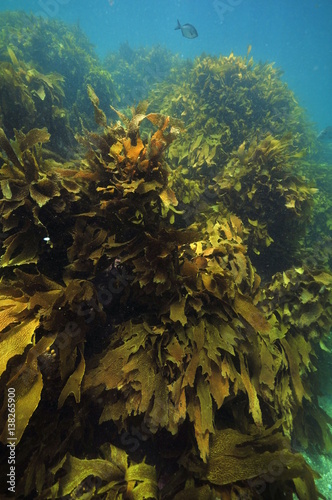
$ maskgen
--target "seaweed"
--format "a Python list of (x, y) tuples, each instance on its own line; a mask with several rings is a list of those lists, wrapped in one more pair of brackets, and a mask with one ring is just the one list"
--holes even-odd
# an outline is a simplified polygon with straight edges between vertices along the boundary
[[(18, 61), (25, 61), (32, 65), (35, 71), (43, 74), (54, 73), (60, 75), (63, 91), (63, 102), (66, 114), (66, 120), (70, 122), (71, 127), (75, 132), (81, 129), (80, 119), (86, 120), (90, 128), (94, 127), (94, 122), (89, 116), (90, 103), (86, 95), (86, 85), (91, 83), (101, 97), (102, 104), (110, 115), (109, 103), (117, 100), (116, 94), (111, 74), (102, 66), (91, 43), (78, 25), (69, 26), (60, 20), (54, 19), (46, 19), (21, 12), (7, 12), (2, 17), (1, 24), (2, 28), (0, 56), (2, 60), (11, 61), (8, 52), (8, 48), (14, 52)], [(64, 145), (61, 154), (69, 146), (65, 141), (65, 134), (61, 134)], [(73, 148), (75, 145), (72, 141), (69, 147)], [(15, 128), (21, 128), (18, 123)], [(45, 124), (37, 124), (42, 127)]]
[(189, 61), (183, 61), (179, 56), (174, 54), (164, 47), (158, 46), (147, 48), (142, 47), (134, 49), (130, 47), (128, 43), (122, 43), (117, 52), (111, 52), (107, 54), (103, 62), (103, 66), (112, 76), (117, 93), (118, 98), (117, 105), (123, 109), (146, 99), (153, 88), (159, 88), (159, 84), (165, 81), (170, 83), (180, 81), (179, 78), (182, 72), (188, 70), (193, 64)]
[(8, 47), (8, 53), (12, 62), (0, 62), (1, 71), (0, 84), (1, 89), (0, 112), (0, 123), (5, 133), (12, 138), (16, 130), (24, 129), (27, 133), (31, 127), (41, 128), (46, 127), (51, 135), (51, 146), (54, 151), (65, 156), (67, 148), (74, 145), (74, 137), (69, 125), (69, 120), (63, 105), (64, 92), (63, 87), (64, 78), (60, 74), (52, 73), (46, 75), (39, 72), (33, 67), (18, 60), (13, 50)]
[[(252, 59), (234, 57), (198, 58), (191, 67), (179, 68), (159, 85), (154, 102), (142, 101), (127, 109), (110, 108), (117, 121), (113, 124), (103, 102), (113, 91), (110, 85), (102, 100), (98, 90), (117, 80), (98, 68), (90, 77), (92, 54), (82, 64), (81, 97), (75, 97), (80, 128), (75, 134), (76, 145), (65, 155), (55, 144), (62, 132), (38, 116), (37, 98), (42, 109), (60, 102), (68, 119), (66, 88), (60, 76), (42, 74), (22, 60), (17, 19), (7, 62), (1, 63), (20, 90), (9, 95), (9, 109), (20, 109), (23, 123), (13, 123), (5, 112), (0, 133), (0, 220), (2, 232), (0, 298), (0, 332), (1, 444), (6, 447), (8, 422), (6, 390), (16, 389), (17, 498), (149, 498), (154, 499), (211, 498), (322, 498), (314, 483), (318, 476), (292, 444), (328, 451), (331, 446), (331, 419), (319, 405), (319, 359), (330, 354), (332, 276), (329, 262), (304, 244), (318, 235), (325, 241), (327, 218), (322, 209), (328, 206), (327, 188), (318, 192), (305, 154), (312, 142), (312, 133), (298, 105), (271, 65), (255, 65)], [(119, 54), (128, 64), (119, 72), (138, 71), (138, 63), (153, 56), (122, 47)], [(54, 23), (31, 19), (45, 35)], [(272, 113), (273, 107), (285, 108), (283, 117)], [(7, 462), (0, 465), (5, 476)], [(34, 84), (28, 88), (27, 74)], [(182, 87), (175, 95), (169, 90)]]
[[(186, 128), (180, 139), (170, 146), (167, 158), (173, 171), (173, 180), (180, 195), (181, 207), (185, 214), (185, 222), (178, 217), (178, 224), (187, 224), (193, 212), (213, 209), (224, 214), (235, 214), (241, 218), (248, 233), (249, 254), (259, 272), (268, 278), (276, 272), (288, 268), (305, 247), (304, 238), (312, 217), (313, 209), (313, 196), (318, 192), (314, 182), (308, 179), (304, 165), (317, 148), (314, 134), (304, 112), (297, 103), (293, 94), (280, 79), (281, 72), (271, 64), (254, 63), (253, 59), (237, 57), (231, 54), (227, 57), (202, 56), (196, 59), (191, 70), (182, 70), (183, 80), (177, 83), (162, 82), (156, 92), (152, 92), (150, 98), (158, 109), (182, 119)], [(201, 209), (197, 211), (197, 203)]]

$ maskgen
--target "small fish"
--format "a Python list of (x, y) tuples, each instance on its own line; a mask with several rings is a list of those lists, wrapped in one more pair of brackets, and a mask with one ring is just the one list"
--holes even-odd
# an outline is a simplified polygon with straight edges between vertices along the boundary
[(192, 39), (198, 37), (198, 33), (196, 29), (193, 25), (189, 24), (185, 24), (181, 26), (181, 25), (178, 19), (177, 21), (177, 25), (175, 28), (175, 30), (181, 30), (182, 34), (185, 38)]
[(317, 139), (318, 139), (325, 142), (331, 142), (332, 140), (332, 126), (328, 126), (320, 132), (317, 137)]

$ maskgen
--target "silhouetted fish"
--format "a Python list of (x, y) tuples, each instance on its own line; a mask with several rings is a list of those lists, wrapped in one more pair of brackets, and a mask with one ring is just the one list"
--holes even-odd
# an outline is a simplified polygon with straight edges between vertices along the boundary
[(317, 137), (320, 140), (326, 142), (331, 142), (332, 140), (332, 126), (328, 126), (320, 132)]
[(175, 28), (175, 30), (181, 30), (183, 36), (189, 39), (192, 39), (197, 37), (198, 35), (196, 28), (192, 25), (191, 24), (187, 24), (181, 25), (178, 19), (177, 21), (177, 25)]

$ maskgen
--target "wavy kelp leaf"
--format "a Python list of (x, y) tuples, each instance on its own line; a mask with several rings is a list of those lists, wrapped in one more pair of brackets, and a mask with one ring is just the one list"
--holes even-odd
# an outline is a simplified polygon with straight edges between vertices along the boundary
[(184, 124), (182, 120), (172, 117), (163, 115), (159, 113), (150, 113), (146, 115), (147, 119), (156, 126), (157, 126), (158, 129), (165, 130), (168, 126), (182, 130), (184, 129)]
[[(123, 330), (126, 340), (125, 345), (108, 351), (101, 361), (99, 367), (87, 373), (83, 380), (84, 392), (99, 385), (101, 380), (108, 390), (123, 390), (128, 394), (133, 391), (135, 395), (131, 400), (131, 411), (136, 415), (149, 411), (149, 428), (155, 433), (159, 426), (166, 426), (171, 415), (171, 409), (167, 407), (168, 392), (166, 388), (167, 382), (162, 376), (155, 362), (151, 348), (145, 345), (145, 339), (148, 333), (146, 324), (134, 325), (127, 324)], [(105, 403), (100, 419), (100, 423), (109, 420), (118, 420), (124, 408), (120, 399), (116, 402)]]
[[(62, 335), (56, 343), (57, 347), (59, 344), (59, 363), (60, 365), (59, 370), (62, 381), (66, 381), (75, 372), (75, 368), (77, 364), (78, 355), (78, 351), (77, 344), (81, 341), (82, 337), (81, 330), (76, 323), (71, 324), (66, 328), (69, 334), (68, 336)], [(76, 386), (74, 387), (76, 390), (75, 394), (73, 391), (74, 396), (80, 394), (80, 386)]]
[(123, 324), (121, 328), (126, 334), (126, 343), (118, 348), (109, 350), (101, 360), (100, 367), (97, 368), (89, 372), (84, 378), (84, 386), (85, 390), (92, 386), (96, 386), (103, 384), (108, 390), (117, 387), (122, 377), (122, 368), (128, 361), (131, 354), (137, 353), (141, 346), (144, 346), (150, 329), (147, 324), (134, 325), (130, 322), (129, 323)]
[[(29, 318), (19, 324), (11, 327), (9, 331), (1, 335), (0, 348), (1, 352), (0, 363), (0, 377), (6, 369), (7, 364), (10, 359), (17, 355), (22, 355), (27, 346), (33, 343), (36, 328), (39, 326), (40, 320), (36, 318)], [(14, 317), (10, 317), (10, 320), (6, 319), (5, 322), (5, 328), (9, 324), (16, 322)], [(18, 313), (18, 307), (13, 304), (12, 305), (10, 313)], [(9, 311), (6, 307), (5, 311), (2, 310), (0, 314), (1, 321), (3, 320), (3, 311), (7, 317)], [(24, 310), (27, 306), (27, 304), (21, 304), (24, 308)]]
[(0, 260), (3, 267), (21, 265), (26, 264), (37, 263), (38, 259), (39, 241), (33, 227), (25, 227), (22, 231), (10, 236), (4, 241), (3, 245), (6, 249)]
[[(280, 423), (269, 429), (253, 436), (247, 436), (233, 429), (226, 429), (219, 431), (212, 438), (210, 456), (206, 467), (206, 471), (202, 474), (202, 478), (216, 485), (225, 485), (241, 481), (247, 480), (249, 491), (267, 483), (265, 474), (267, 466), (272, 463), (278, 465), (279, 476), (273, 476), (274, 489), (278, 489), (278, 481), (293, 480), (293, 491), (297, 493), (302, 500), (310, 498), (318, 499), (318, 493), (314, 481), (315, 475), (300, 454), (295, 454), (291, 451), (289, 442), (280, 433), (274, 431)], [(303, 492), (311, 493), (305, 497)]]
[(60, 196), (60, 190), (58, 185), (52, 181), (48, 179), (42, 179), (37, 182), (33, 183), (30, 187), (30, 194), (32, 199), (35, 200), (39, 207), (43, 206), (55, 197)]
[(281, 344), (285, 351), (289, 365), (290, 374), (295, 396), (298, 403), (301, 404), (304, 397), (310, 401), (310, 397), (307, 393), (303, 385), (299, 371), (298, 367), (300, 365), (298, 352), (292, 350), (289, 345), (286, 339), (281, 339)]
[[(265, 341), (260, 342), (260, 347), (261, 367), (259, 379), (260, 383), (265, 385), (273, 392), (275, 388), (275, 384), (276, 374), (281, 366), (282, 362), (279, 357), (276, 348), (273, 344), (266, 345)], [(266, 390), (265, 393), (266, 396)]]
[(12, 192), (11, 190), (9, 181), (7, 179), (5, 180), (1, 180), (0, 184), (2, 193), (4, 198), (8, 200), (10, 200), (12, 197)]
[(175, 322), (178, 321), (184, 326), (187, 322), (187, 318), (185, 314), (186, 297), (181, 297), (180, 301), (174, 302), (171, 304), (170, 309), (170, 319)]
[(159, 493), (157, 481), (155, 468), (149, 465), (144, 463), (138, 464), (131, 464), (127, 469), (125, 475), (125, 479), (127, 482), (127, 494), (131, 493), (133, 500), (148, 499), (159, 499)]
[(122, 470), (124, 474), (128, 468), (128, 456), (125, 450), (118, 448), (110, 443), (107, 442), (102, 445), (100, 449), (102, 457), (106, 460), (117, 465), (121, 471)]
[(262, 413), (256, 390), (250, 377), (249, 371), (242, 354), (239, 354), (240, 361), (241, 375), (242, 380), (248, 395), (249, 401), (249, 410), (252, 415), (254, 421), (257, 426), (261, 427), (263, 426)]
[[(212, 372), (209, 377), (210, 391), (212, 396), (216, 403), (218, 408), (220, 408), (224, 402), (226, 398), (230, 395), (230, 381), (235, 379), (235, 376), (232, 377), (231, 370), (229, 366), (225, 370), (227, 361), (224, 361), (221, 366), (221, 370), (220, 370), (218, 366), (213, 363), (211, 365)], [(234, 366), (232, 371), (235, 371)], [(221, 376), (220, 371), (222, 371), (222, 375)]]
[(45, 83), (46, 88), (51, 89), (56, 89), (58, 95), (55, 96), (55, 101), (59, 101), (60, 96), (64, 96), (65, 95), (61, 85), (64, 81), (64, 77), (60, 74), (52, 73), (45, 75), (40, 73), (34, 69), (30, 69), (27, 73), (30, 78), (34, 78), (39, 82)]
[(147, 100), (142, 100), (137, 104), (136, 108), (132, 109), (132, 114), (135, 115), (141, 114), (146, 115), (146, 112), (149, 106), (149, 101)]
[(141, 139), (139, 137), (136, 141), (136, 143), (137, 144), (133, 145), (130, 138), (123, 140), (123, 143), (125, 151), (126, 156), (130, 162), (135, 163), (136, 163), (144, 147), (144, 145)]
[(18, 283), (22, 288), (22, 289), (26, 290), (29, 296), (33, 296), (36, 292), (36, 297), (40, 297), (38, 293), (39, 290), (52, 291), (63, 291), (63, 286), (48, 277), (44, 274), (40, 273), (39, 271), (35, 273), (22, 271), (21, 269), (15, 269), (14, 273), (17, 278)]
[[(44, 337), (35, 345), (29, 350), (26, 360), (23, 365), (13, 377), (7, 382), (7, 389), (10, 387), (15, 389), (15, 398), (16, 402), (15, 411), (17, 416), (16, 421), (15, 437), (17, 438), (16, 445), (18, 444), (34, 412), (39, 404), (43, 387), (43, 378), (38, 365), (38, 356), (45, 352), (48, 347), (54, 343), (55, 335), (47, 337)], [(7, 422), (0, 436), (0, 441), (4, 444), (7, 440), (7, 434), (8, 426)], [(32, 327), (36, 326), (34, 320), (31, 320)]]
[[(90, 492), (96, 492), (100, 498), (107, 498), (102, 496), (106, 493), (108, 498), (115, 498), (123, 494), (129, 497), (138, 500), (145, 498), (158, 499), (158, 488), (155, 468), (142, 462), (138, 464), (129, 462), (129, 456), (122, 450), (117, 448), (111, 444), (105, 443), (101, 448), (102, 455), (106, 458), (90, 459), (80, 459), (71, 455), (68, 453), (51, 471), (56, 478), (57, 473), (61, 470), (61, 476), (53, 486), (42, 493), (41, 498), (47, 498), (52, 492), (54, 498), (63, 498), (63, 496), (70, 494), (74, 495), (78, 492), (80, 486), (85, 485), (85, 481), (88, 477), (97, 478), (97, 481), (90, 481), (90, 485), (86, 485)], [(104, 483), (101, 485), (100, 479)]]
[(35, 484), (38, 494), (40, 494), (43, 488), (45, 481), (46, 472), (46, 468), (42, 458), (39, 453), (34, 453), (31, 457), (28, 465), (25, 471), (25, 476), (26, 478), (24, 488), (24, 494), (27, 498), (29, 494), (33, 489)]
[(309, 326), (317, 322), (317, 321), (322, 315), (323, 311), (323, 307), (320, 303), (316, 303), (312, 302), (313, 303), (307, 303), (304, 307), (302, 311), (301, 316), (299, 320), (299, 324), (300, 328)]
[(164, 126), (165, 128), (165, 116), (159, 113), (151, 113), (146, 116), (146, 117), (149, 121), (155, 125), (158, 129), (163, 129)]
[(123, 481), (124, 474), (121, 468), (116, 464), (106, 460), (100, 459), (80, 459), (73, 456), (68, 453), (63, 461), (58, 465), (60, 465), (59, 469), (63, 470), (65, 475), (59, 479), (58, 492), (56, 498), (62, 498), (67, 495), (70, 495), (87, 477), (91, 476), (99, 478), (103, 481), (119, 481), (119, 482)]
[[(123, 378), (129, 386), (133, 383), (140, 393), (134, 402), (133, 408), (135, 413), (139, 414), (147, 411), (150, 405), (155, 392), (155, 399), (158, 395), (156, 390), (160, 389), (158, 382), (160, 375), (158, 376), (155, 364), (142, 349), (131, 359), (129, 359), (122, 369), (123, 374)], [(157, 383), (153, 380), (153, 379), (157, 379)], [(165, 415), (165, 420), (168, 418)]]
[(121, 153), (123, 150), (124, 146), (123, 142), (119, 141), (118, 141), (112, 145), (110, 149), (110, 154), (115, 157), (117, 158)]
[[(1, 180), (1, 185), (4, 201), (7, 200), (11, 202), (7, 204), (5, 203), (2, 204), (3, 216), (3, 226), (8, 228), (7, 230), (11, 229), (14, 223), (13, 221), (11, 226), (9, 219), (11, 213), (24, 204), (25, 200), (29, 193), (29, 189), (25, 182), (21, 180), (7, 179)], [(5, 167), (2, 168), (5, 170)]]
[[(269, 461), (275, 460), (279, 460), (292, 456), (291, 452), (285, 446), (285, 440), (280, 433), (271, 437), (270, 444), (264, 440), (264, 431), (261, 436), (262, 441), (260, 444), (260, 436), (254, 437), (240, 433), (239, 431), (232, 429), (225, 429), (216, 432), (211, 439), (210, 454), (205, 473), (203, 477), (214, 484), (223, 485), (247, 479), (251, 479), (260, 475)], [(258, 454), (254, 447), (261, 445), (266, 451)], [(276, 448), (281, 450), (274, 451)], [(267, 431), (267, 435), (271, 434)], [(270, 447), (271, 451), (267, 451)]]
[(107, 127), (107, 119), (105, 114), (99, 107), (99, 99), (95, 93), (95, 92), (91, 85), (88, 84), (87, 87), (88, 96), (93, 106), (94, 110), (94, 117), (97, 124), (103, 127)]
[(123, 113), (122, 113), (114, 108), (114, 107), (110, 105), (110, 107), (119, 117), (126, 127), (129, 127), (130, 125), (130, 119)]
[(79, 258), (79, 261), (91, 259), (96, 264), (103, 254), (103, 245), (106, 241), (107, 237), (107, 231), (104, 229), (95, 227), (94, 225), (87, 225), (86, 221), (82, 218), (78, 218), (75, 223), (75, 225), (71, 232), (73, 240), (73, 243), (67, 250), (68, 257), (70, 262), (76, 261), (74, 260)]
[(58, 408), (62, 408), (65, 401), (71, 393), (74, 396), (76, 403), (80, 403), (81, 393), (81, 385), (82, 381), (85, 371), (85, 361), (84, 356), (82, 350), (80, 351), (81, 358), (79, 364), (75, 370), (70, 376), (66, 383), (66, 384), (62, 390), (58, 399)]
[(209, 455), (209, 449), (210, 435), (214, 432), (213, 415), (213, 408), (209, 385), (205, 381), (202, 376), (199, 376), (197, 383), (197, 397), (193, 400), (188, 400), (188, 412), (190, 420), (194, 422), (195, 436), (201, 458), (205, 464)]
[(42, 84), (38, 89), (33, 92), (43, 101), (45, 100), (46, 96), (45, 88)]
[(170, 131), (167, 134), (165, 131), (170, 125), (170, 118), (165, 116), (165, 122), (161, 129), (156, 131), (151, 138), (148, 151), (149, 157), (150, 159), (158, 156), (162, 152), (177, 138), (179, 134), (179, 130), (177, 128), (171, 127)]
[(0, 146), (5, 152), (7, 156), (9, 161), (13, 163), (13, 164), (17, 169), (22, 170), (22, 166), (7, 137), (3, 129), (1, 127), (0, 130)]
[(232, 486), (228, 488), (223, 488), (221, 494), (221, 488), (219, 487), (215, 489), (210, 485), (205, 484), (204, 486), (193, 486), (194, 481), (190, 481), (188, 480), (183, 490), (175, 494), (174, 500), (188, 500), (189, 498), (192, 500), (213, 500), (217, 498), (221, 498), (220, 495), (222, 495), (222, 498), (226, 500), (232, 500), (236, 498), (244, 498), (250, 500), (253, 498), (247, 488), (237, 485)]
[(307, 371), (315, 370), (313, 362), (315, 357), (315, 355), (312, 350), (312, 346), (309, 340), (307, 340), (301, 335), (294, 335), (295, 336), (291, 336), (287, 339), (291, 352), (297, 352), (300, 358), (298, 361), (299, 365), (303, 365)]
[(311, 471), (308, 466), (302, 474), (302, 477), (294, 477), (293, 482), (295, 486), (296, 493), (299, 499), (299, 500), (303, 500), (321, 498), (325, 499), (322, 495), (318, 494), (314, 479)]
[[(38, 181), (40, 175), (38, 163), (36, 158), (34, 154), (29, 150), (25, 150), (22, 155), (21, 151), (20, 153), (20, 148), (18, 144), (16, 144), (16, 150), (22, 164), (22, 169), (24, 173), (24, 177), (26, 181), (26, 183), (31, 185), (34, 181)], [(17, 136), (17, 131), (16, 134)]]
[(128, 189), (125, 189), (124, 194), (125, 195), (126, 195), (131, 192), (135, 192), (139, 194), (145, 194), (151, 191), (154, 191), (158, 190), (163, 187), (162, 184), (158, 183), (157, 181), (147, 182), (143, 180), (136, 181), (138, 182), (132, 181), (130, 184), (130, 190), (128, 185)]
[(49, 141), (51, 136), (45, 127), (41, 129), (34, 128), (30, 130), (25, 134), (21, 131), (15, 131), (16, 139), (21, 153), (28, 149), (30, 149), (37, 144), (41, 144), (45, 143)]
[(237, 293), (234, 300), (234, 309), (238, 315), (239, 314), (253, 327), (255, 331), (263, 333), (267, 333), (270, 331), (271, 327), (269, 323), (262, 313), (258, 309), (257, 307), (253, 305), (251, 301)]
[(332, 274), (330, 273), (324, 272), (320, 272), (322, 273), (314, 274), (313, 278), (314, 280), (315, 281), (325, 286), (331, 286), (332, 284)]
[[(263, 307), (273, 327), (268, 335), (269, 341), (267, 345), (271, 354), (269, 366), (265, 370), (266, 375), (273, 369), (274, 379), (278, 381), (274, 390), (268, 397), (269, 401), (276, 397), (275, 403), (284, 419), (283, 427), (286, 433), (294, 435), (307, 448), (312, 438), (309, 428), (313, 428), (312, 421), (316, 421), (314, 428), (318, 429), (322, 426), (317, 419), (316, 405), (313, 396), (316, 387), (311, 385), (311, 374), (317, 370), (317, 364), (316, 357), (319, 350), (318, 345), (325, 342), (325, 332), (330, 330), (332, 323), (332, 312), (330, 304), (330, 296), (329, 285), (323, 285), (315, 281), (315, 276), (321, 272), (312, 271), (305, 267), (300, 267), (276, 274), (271, 284), (263, 291), (266, 296)], [(323, 434), (318, 431), (315, 439), (324, 447)], [(328, 283), (330, 279), (329, 273), (325, 272), (322, 279)], [(321, 329), (317, 329), (317, 324), (324, 325)], [(321, 422), (325, 418), (321, 415)]]
[(14, 51), (10, 48), (12, 47), (7, 47), (8, 54), (10, 58), (13, 65), (14, 66), (19, 66), (19, 63)]
[(52, 310), (56, 307), (56, 303), (63, 294), (63, 289), (58, 284), (58, 289), (39, 292), (38, 291), (31, 296), (29, 303), (29, 307), (32, 311), (36, 307), (41, 307), (43, 310), (43, 318), (47, 318), (52, 314)]
[(178, 205), (178, 201), (174, 192), (169, 188), (165, 189), (159, 194), (159, 195), (166, 208), (167, 208), (170, 206), (176, 206)]
[[(21, 313), (28, 309), (28, 305), (27, 301), (18, 290), (12, 289), (9, 287), (1, 287), (0, 292), (0, 332), (2, 332), (11, 324), (20, 322)], [(4, 340), (5, 336), (3, 332), (1, 339)], [(8, 295), (5, 295), (7, 291)]]

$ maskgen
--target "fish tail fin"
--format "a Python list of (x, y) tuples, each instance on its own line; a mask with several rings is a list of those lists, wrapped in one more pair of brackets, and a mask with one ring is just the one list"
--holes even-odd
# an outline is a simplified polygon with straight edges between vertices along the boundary
[(181, 29), (181, 25), (178, 19), (177, 22), (177, 27), (176, 25), (175, 30), (177, 30)]

